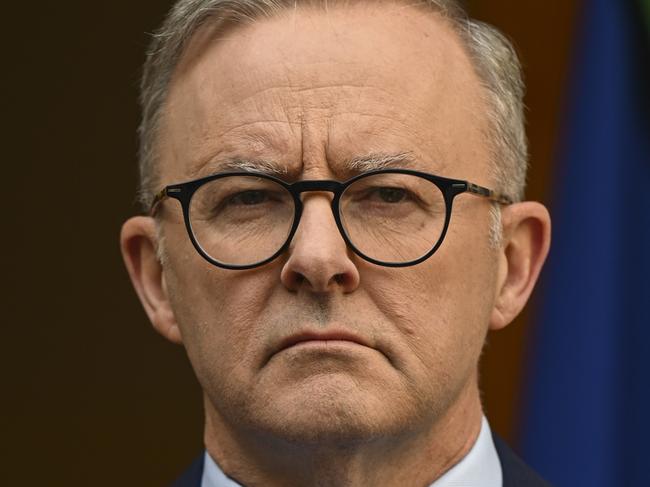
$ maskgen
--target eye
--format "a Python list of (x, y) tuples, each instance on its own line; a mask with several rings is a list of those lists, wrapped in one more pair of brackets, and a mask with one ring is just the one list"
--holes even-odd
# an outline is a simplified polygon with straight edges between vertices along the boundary
[(373, 191), (379, 198), (382, 202), (391, 203), (398, 203), (408, 199), (408, 192), (402, 188), (390, 187), (381, 187)]
[(406, 187), (400, 186), (388, 186), (376, 185), (363, 187), (359, 185), (360, 187), (354, 187), (347, 191), (346, 196), (358, 204), (362, 204), (382, 206), (389, 206), (413, 203), (419, 203), (419, 196)]
[(403, 188), (390, 186), (378, 186), (376, 187), (366, 188), (365, 190), (358, 193), (356, 198), (359, 202), (364, 201), (375, 204), (392, 204), (405, 203), (414, 200), (414, 195), (408, 190)]
[(250, 190), (238, 193), (234, 195), (229, 198), (227, 204), (230, 205), (237, 205), (250, 206), (257, 205), (261, 204), (265, 202), (269, 199), (267, 192), (259, 190)]

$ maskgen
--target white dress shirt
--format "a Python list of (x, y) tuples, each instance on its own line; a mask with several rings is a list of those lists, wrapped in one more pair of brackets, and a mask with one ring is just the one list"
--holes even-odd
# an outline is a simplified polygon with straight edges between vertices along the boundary
[[(463, 459), (433, 483), (430, 487), (502, 487), (502, 471), (500, 461), (494, 445), (489, 425), (485, 417), (483, 417), (480, 433), (473, 447)], [(201, 487), (241, 487), (241, 485), (226, 476), (206, 451)]]

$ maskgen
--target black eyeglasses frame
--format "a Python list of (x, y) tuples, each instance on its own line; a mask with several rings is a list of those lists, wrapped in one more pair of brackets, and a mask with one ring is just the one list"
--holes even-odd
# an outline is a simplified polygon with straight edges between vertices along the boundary
[[(416, 170), (393, 168), (364, 172), (343, 182), (332, 180), (303, 180), (289, 183), (275, 176), (255, 171), (244, 171), (222, 172), (182, 183), (169, 185), (165, 187), (155, 195), (150, 210), (150, 216), (155, 216), (158, 206), (167, 198), (177, 199), (182, 207), (184, 222), (191, 242), (199, 254), (206, 260), (217, 267), (233, 270), (246, 270), (262, 266), (272, 261), (287, 250), (299, 225), (303, 209), (303, 203), (300, 197), (303, 192), (333, 192), (331, 207), (338, 230), (349, 248), (361, 258), (376, 265), (387, 267), (407, 267), (416, 265), (426, 260), (436, 252), (444, 240), (450, 223), (453, 203), (456, 196), (466, 193), (485, 198), (497, 203), (505, 205), (513, 204), (513, 200), (507, 196), (484, 187), (467, 181), (447, 178)], [(446, 204), (445, 222), (439, 239), (429, 252), (415, 260), (406, 262), (385, 262), (374, 259), (364, 254), (353, 244), (346, 231), (341, 220), (339, 206), (341, 196), (350, 185), (361, 179), (378, 174), (404, 174), (420, 177), (431, 182), (441, 190)], [(252, 264), (240, 265), (225, 264), (214, 259), (205, 252), (194, 236), (190, 219), (190, 204), (193, 196), (198, 189), (205, 184), (217, 179), (233, 176), (253, 176), (270, 180), (285, 188), (292, 195), (295, 210), (294, 219), (286, 241), (273, 255), (261, 261)]]

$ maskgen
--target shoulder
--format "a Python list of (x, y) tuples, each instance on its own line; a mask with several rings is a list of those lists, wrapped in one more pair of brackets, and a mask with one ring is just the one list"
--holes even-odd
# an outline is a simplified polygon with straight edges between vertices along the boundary
[(503, 487), (552, 487), (549, 483), (544, 480), (521, 460), (503, 440), (493, 433), (493, 439), (502, 468), (503, 474)]
[(202, 453), (181, 476), (176, 479), (176, 481), (169, 487), (200, 487), (203, 473), (204, 461), (204, 456)]

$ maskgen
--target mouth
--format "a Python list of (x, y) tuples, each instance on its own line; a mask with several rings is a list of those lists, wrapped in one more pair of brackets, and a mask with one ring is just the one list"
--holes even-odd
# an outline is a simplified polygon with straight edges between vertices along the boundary
[(293, 334), (283, 339), (273, 351), (271, 356), (275, 355), (289, 349), (302, 346), (322, 347), (338, 345), (355, 345), (369, 348), (373, 348), (369, 343), (357, 335), (343, 330), (321, 332), (307, 331)]
[(373, 334), (359, 334), (342, 328), (332, 327), (326, 330), (322, 329), (307, 328), (289, 335), (274, 342), (273, 346), (269, 347), (261, 365), (262, 368), (286, 352), (289, 359), (294, 364), (301, 363), (305, 365), (314, 361), (320, 362), (325, 359), (348, 363), (367, 364), (367, 360), (383, 359), (388, 365), (394, 368), (398, 368), (391, 357), (386, 351), (386, 344), (375, 340)]

